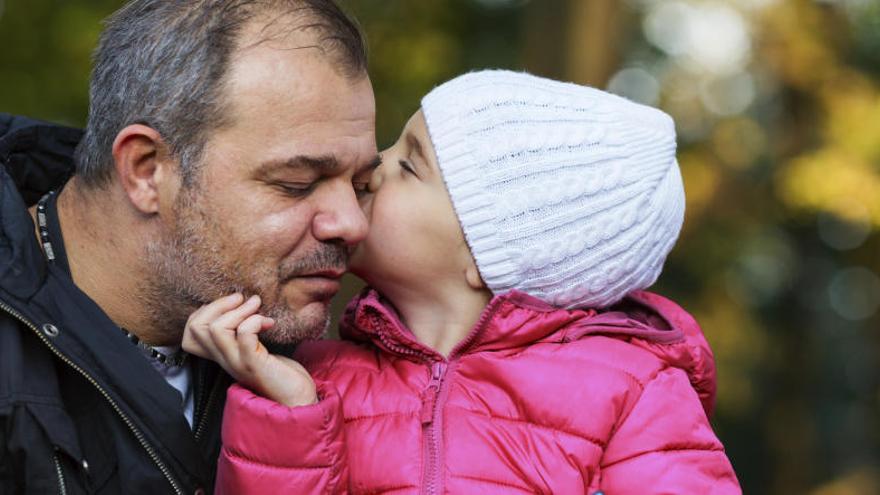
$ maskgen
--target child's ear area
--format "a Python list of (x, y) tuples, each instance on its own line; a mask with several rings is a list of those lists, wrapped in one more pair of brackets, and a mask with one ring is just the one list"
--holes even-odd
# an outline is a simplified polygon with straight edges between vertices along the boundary
[(488, 290), (488, 288), (481, 276), (475, 262), (471, 259), (471, 263), (466, 267), (465, 272), (465, 278), (467, 283), (469, 287), (475, 290)]

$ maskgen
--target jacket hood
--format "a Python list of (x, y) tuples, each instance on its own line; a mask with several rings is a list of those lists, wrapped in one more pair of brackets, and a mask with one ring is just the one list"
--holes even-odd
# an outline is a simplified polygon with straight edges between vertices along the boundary
[(26, 208), (35, 203), (48, 191), (61, 187), (74, 171), (73, 152), (83, 133), (79, 130), (26, 118), (0, 113), (0, 288), (24, 300), (36, 290), (45, 273), (44, 261), (35, 237), (33, 222)]
[[(74, 151), (82, 136), (81, 130), (23, 117), (0, 113), (0, 165), (17, 189), (27, 205), (35, 204), (43, 194), (64, 184), (74, 171)], [(4, 176), (4, 186), (8, 180)]]
[[(588, 309), (566, 310), (557, 308), (524, 293), (516, 290), (494, 297), (483, 311), (478, 322), (469, 334), (450, 354), (449, 359), (468, 353), (511, 350), (537, 343), (565, 343), (593, 335), (598, 335), (625, 340), (645, 350), (669, 366), (684, 369), (698, 394), (705, 411), (710, 417), (713, 410), (716, 389), (714, 357), (701, 329), (692, 316), (675, 303), (659, 295), (644, 291), (633, 292), (618, 304), (602, 310)], [(418, 341), (402, 322), (395, 308), (374, 289), (368, 288), (348, 304), (340, 325), (340, 335), (348, 340), (372, 343), (388, 352), (413, 360), (433, 361), (446, 358)]]

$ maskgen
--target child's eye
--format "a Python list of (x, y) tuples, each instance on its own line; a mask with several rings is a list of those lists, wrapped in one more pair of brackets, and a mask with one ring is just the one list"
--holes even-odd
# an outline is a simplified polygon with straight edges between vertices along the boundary
[(412, 174), (417, 176), (417, 175), (414, 169), (410, 163), (406, 160), (399, 160), (399, 163), (402, 168), (406, 171)]

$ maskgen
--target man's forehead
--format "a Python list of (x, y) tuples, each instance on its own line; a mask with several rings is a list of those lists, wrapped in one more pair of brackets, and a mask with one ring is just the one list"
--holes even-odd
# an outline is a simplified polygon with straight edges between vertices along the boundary
[(241, 115), (261, 111), (259, 107), (284, 108), (311, 120), (336, 114), (346, 119), (375, 118), (375, 103), (368, 75), (351, 77), (340, 72), (332, 60), (311, 49), (280, 50), (269, 47), (261, 46), (238, 58), (230, 68), (223, 94), (233, 113)]
[(337, 106), (343, 115), (352, 111), (369, 114), (369, 118), (374, 118), (375, 104), (367, 72), (352, 74), (346, 71), (338, 53), (326, 51), (322, 39), (324, 35), (316, 25), (315, 20), (309, 15), (288, 13), (274, 16), (259, 15), (245, 26), (229, 62), (223, 95), (234, 113), (244, 114), (258, 103), (269, 103), (275, 107), (291, 102), (297, 102), (290, 109), (299, 113), (325, 113), (330, 107)]

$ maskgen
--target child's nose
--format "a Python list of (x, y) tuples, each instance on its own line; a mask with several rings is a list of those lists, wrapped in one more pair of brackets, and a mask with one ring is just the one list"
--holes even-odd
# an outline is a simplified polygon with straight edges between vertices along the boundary
[(384, 169), (386, 168), (384, 165), (380, 165), (371, 175), (370, 180), (367, 186), (368, 192), (375, 193), (381, 185), (383, 181)]

